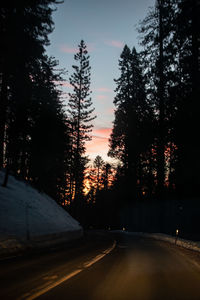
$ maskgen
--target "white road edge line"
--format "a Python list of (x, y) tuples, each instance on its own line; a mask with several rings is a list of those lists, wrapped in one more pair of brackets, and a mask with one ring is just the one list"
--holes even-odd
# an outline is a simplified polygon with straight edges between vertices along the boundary
[(112, 251), (116, 246), (116, 240), (115, 240), (112, 246), (106, 250), (101, 254), (98, 255), (90, 261), (85, 263), (84, 262), (83, 268), (79, 269), (76, 270), (67, 275), (60, 279), (54, 282), (47, 286), (36, 292), (31, 295), (27, 296), (27, 294), (23, 295), (20, 299), (33, 300), (49, 291), (50, 290), (57, 286), (73, 277), (85, 269), (89, 267), (101, 259)]

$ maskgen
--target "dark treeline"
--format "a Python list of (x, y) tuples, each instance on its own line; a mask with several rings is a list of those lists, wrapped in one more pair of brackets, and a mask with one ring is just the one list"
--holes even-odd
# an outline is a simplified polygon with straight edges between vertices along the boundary
[(0, 70), (1, 78), (0, 113), (0, 167), (4, 166), (15, 174), (18, 174), (21, 178), (32, 181), (35, 186), (52, 196), (58, 199), (58, 190), (57, 186), (62, 187), (63, 168), (60, 168), (64, 159), (64, 144), (68, 142), (66, 135), (66, 130), (64, 120), (64, 112), (59, 93), (55, 86), (55, 82), (60, 80), (60, 74), (55, 74), (53, 70), (57, 64), (55, 59), (47, 57), (45, 50), (45, 46), (49, 45), (48, 35), (53, 29), (52, 13), (54, 5), (57, 1), (50, 1), (42, 0), (40, 1), (21, 1), (14, 5), (12, 0), (1, 6), (0, 18), (1, 26), (1, 43)]
[[(110, 145), (109, 156), (116, 158), (120, 161), (113, 185), (108, 194), (102, 193), (97, 201), (101, 203), (100, 208), (102, 215), (108, 214), (111, 218), (105, 217), (103, 223), (108, 226), (125, 227), (135, 231), (159, 231), (173, 233), (177, 227), (184, 236), (195, 232), (199, 234), (199, 225), (200, 205), (199, 200), (200, 172), (200, 145), (198, 140), (199, 122), (200, 54), (200, 33), (199, 29), (200, 1), (196, 0), (189, 1), (183, 0), (158, 0), (145, 18), (138, 26), (140, 41), (143, 50), (138, 54), (135, 48), (130, 49), (126, 44), (121, 54), (119, 62), (120, 77), (116, 79), (116, 95), (114, 100), (115, 108), (115, 116), (114, 125), (110, 139)], [(102, 225), (102, 220), (97, 226)]]
[(59, 70), (57, 60), (46, 55), (45, 48), (49, 43), (48, 35), (53, 31), (52, 13), (59, 2), (55, 0), (39, 0), (35, 1), (21, 1), (16, 4), (9, 0), (0, 7), (0, 35), (1, 39), (0, 60), (0, 166), (30, 182), (40, 190), (45, 192), (65, 207), (86, 226), (125, 228), (136, 231), (159, 231), (173, 233), (177, 227), (185, 234), (198, 233), (199, 224), (200, 148), (198, 139), (199, 123), (200, 55), (200, 0), (158, 0), (138, 27), (142, 52), (137, 52), (135, 47), (130, 48), (125, 44), (119, 60), (119, 77), (115, 79), (116, 86), (114, 102), (115, 108), (115, 119), (110, 141), (109, 156), (118, 160), (120, 165), (114, 167), (103, 161), (101, 157), (97, 156), (92, 166), (88, 167), (88, 159), (85, 155), (86, 150), (85, 143), (91, 139), (92, 122), (95, 117), (90, 94), (90, 64), (86, 44), (82, 40), (74, 57), (73, 74), (68, 78), (73, 90), (68, 96), (68, 105), (65, 107), (60, 86), (63, 80), (64, 71)]
[[(68, 96), (68, 110), (64, 104), (60, 86), (63, 82), (64, 70), (59, 70), (57, 61), (53, 57), (48, 57), (44, 48), (49, 45), (48, 35), (53, 31), (52, 13), (61, 2), (54, 0), (38, 0), (36, 1), (19, 1), (15, 4), (9, 0), (0, 7), (0, 36), (1, 40), (0, 59), (0, 142), (0, 168), (5, 168), (8, 172), (32, 183), (35, 187), (51, 196), (59, 203), (68, 207), (75, 216), (79, 217), (78, 212), (83, 195), (83, 189), (84, 171), (87, 160), (85, 156), (85, 141), (90, 139), (91, 122), (94, 118), (90, 94), (90, 72), (89, 59), (85, 43), (81, 41), (75, 58), (74, 72), (70, 78), (70, 82), (73, 87), (74, 92)], [(5, 180), (4, 185), (6, 185), (6, 175)]]

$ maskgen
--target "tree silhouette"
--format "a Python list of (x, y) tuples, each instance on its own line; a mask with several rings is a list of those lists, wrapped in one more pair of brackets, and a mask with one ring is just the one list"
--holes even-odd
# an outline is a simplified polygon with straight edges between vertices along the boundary
[(116, 96), (114, 100), (116, 107), (114, 125), (110, 140), (110, 146), (109, 155), (118, 159), (122, 162), (122, 167), (126, 183), (127, 181), (127, 187), (126, 191), (129, 196), (136, 198), (136, 190), (139, 166), (140, 166), (140, 160), (141, 154), (145, 151), (147, 146), (151, 143), (149, 134), (148, 133), (149, 128), (148, 127), (151, 111), (146, 100), (145, 89), (145, 82), (142, 73), (141, 65), (138, 54), (133, 47), (132, 53), (128, 47), (129, 46), (125, 46), (120, 57), (119, 66), (120, 66), (121, 76), (116, 81), (117, 85), (116, 92)]
[(2, 45), (0, 55), (1, 90), (0, 97), (0, 168), (4, 164), (9, 162), (6, 159), (6, 146), (8, 138), (9, 138), (6, 130), (10, 123), (15, 120), (16, 125), (15, 128), (16, 137), (20, 136), (20, 140), (16, 141), (16, 147), (24, 147), (20, 151), (21, 168), (24, 169), (25, 159), (25, 145), (22, 146), (22, 138), (25, 144), (26, 134), (23, 130), (24, 127), (27, 127), (26, 123), (28, 118), (28, 103), (31, 91), (31, 83), (30, 76), (33, 71), (35, 63), (44, 55), (45, 47), (49, 43), (48, 34), (52, 32), (53, 28), (53, 22), (51, 16), (53, 9), (51, 5), (57, 2), (53, 0), (47, 1), (41, 0), (34, 2), (30, 2), (23, 1), (19, 3), (11, 4), (7, 5), (3, 4), (0, 10), (0, 20), (1, 28), (0, 32)]
[(97, 182), (97, 191), (99, 190), (100, 182), (100, 174), (102, 167), (103, 169), (104, 163), (104, 162), (101, 156), (97, 155), (95, 159), (94, 160), (94, 166), (97, 170), (96, 180)]
[(61, 80), (61, 74), (54, 72), (57, 62), (52, 58), (49, 59), (45, 53), (45, 46), (49, 45), (48, 35), (53, 29), (52, 13), (54, 9), (52, 5), (59, 2), (53, 0), (51, 1), (41, 0), (39, 1), (22, 1), (18, 3), (1, 6), (0, 13), (0, 21), (2, 26), (0, 31), (2, 43), (0, 61), (1, 85), (0, 96), (0, 167), (7, 166), (15, 174), (17, 174), (24, 179), (32, 182), (36, 187), (52, 196), (59, 201), (63, 198), (64, 182), (63, 178), (67, 170), (66, 162), (67, 158), (68, 138), (68, 130), (65, 119), (66, 118), (60, 96), (60, 92), (54, 82)]
[[(93, 113), (95, 108), (92, 108), (92, 101), (90, 95), (91, 94), (90, 87), (90, 72), (91, 68), (89, 64), (89, 57), (87, 47), (82, 39), (78, 47), (79, 47), (78, 53), (74, 55), (74, 59), (77, 64), (72, 66), (74, 71), (70, 78), (70, 83), (73, 88), (73, 93), (69, 93), (69, 108), (68, 110), (69, 122), (71, 130), (71, 140), (72, 150), (73, 160), (72, 158), (73, 169), (74, 201), (74, 205), (78, 206), (81, 198), (83, 194), (83, 187), (84, 171), (85, 165), (87, 161), (84, 157), (85, 151), (85, 142), (91, 140), (91, 133), (93, 125), (92, 126), (91, 122), (95, 117)], [(77, 211), (79, 211), (78, 207)]]

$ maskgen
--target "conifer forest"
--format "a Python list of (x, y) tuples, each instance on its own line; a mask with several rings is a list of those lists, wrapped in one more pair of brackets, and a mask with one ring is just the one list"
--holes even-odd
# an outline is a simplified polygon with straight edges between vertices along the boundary
[[(108, 155), (115, 163), (106, 162), (98, 153), (92, 162), (88, 157), (86, 151), (87, 142), (91, 140), (94, 121), (97, 116), (92, 98), (91, 80), (95, 70), (91, 68), (91, 52), (84, 39), (77, 42), (77, 51), (71, 64), (73, 72), (66, 75), (66, 70), (59, 67), (59, 62), (54, 58), (47, 55), (46, 49), (50, 43), (49, 36), (54, 29), (53, 13), (57, 6), (62, 6), (62, 2), (55, 0), (2, 1), (0, 11), (0, 34), (1, 38), (0, 57), (0, 167), (4, 173), (4, 182), (0, 183), (6, 188), (9, 173), (28, 182), (40, 191), (50, 196), (80, 222), (84, 228), (111, 229), (125, 228), (129, 231), (174, 233), (177, 227), (184, 238), (200, 238), (200, 145), (199, 141), (200, 119), (200, 0), (157, 0), (146, 16), (137, 26), (138, 36), (138, 45), (124, 45), (118, 61), (119, 76), (115, 77), (114, 118), (113, 126), (109, 141), (109, 150)], [(62, 94), (62, 84), (66, 79), (67, 75), (72, 89), (68, 95)]]

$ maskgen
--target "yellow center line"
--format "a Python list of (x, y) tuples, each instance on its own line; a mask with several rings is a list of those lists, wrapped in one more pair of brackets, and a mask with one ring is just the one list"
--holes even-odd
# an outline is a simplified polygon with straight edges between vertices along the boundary
[(31, 294), (26, 293), (21, 297), (19, 299), (33, 300), (42, 295), (46, 293), (57, 286), (68, 280), (78, 274), (86, 268), (90, 267), (91, 266), (98, 261), (111, 252), (116, 246), (116, 241), (114, 241), (113, 245), (102, 253), (96, 256), (96, 257), (89, 261), (85, 263), (84, 262), (83, 268), (80, 268), (72, 272), (58, 280), (49, 284), (48, 286), (40, 288), (40, 290), (36, 291), (35, 291)]

